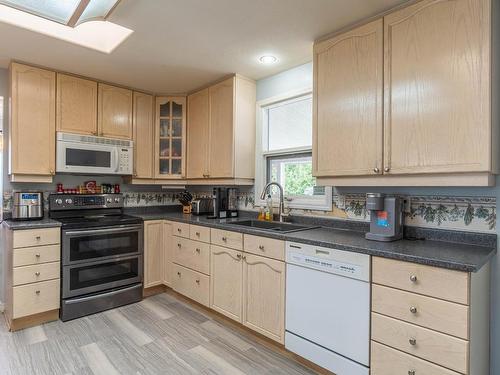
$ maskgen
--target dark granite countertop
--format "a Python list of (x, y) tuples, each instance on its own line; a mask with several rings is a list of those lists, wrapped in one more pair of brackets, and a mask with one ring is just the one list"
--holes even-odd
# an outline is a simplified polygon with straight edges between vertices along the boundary
[[(361, 253), (451, 269), (470, 272), (476, 272), (490, 260), (496, 253), (496, 246), (490, 245), (485, 246), (469, 243), (463, 243), (462, 238), (468, 234), (461, 232), (457, 235), (445, 236), (449, 231), (440, 231), (445, 234), (442, 238), (458, 238), (460, 241), (453, 242), (429, 239), (423, 240), (411, 240), (405, 239), (392, 242), (380, 242), (365, 240), (363, 231), (336, 228), (324, 226), (290, 233), (277, 233), (236, 225), (231, 225), (232, 221), (244, 219), (248, 217), (242, 217), (235, 219), (208, 219), (204, 216), (187, 215), (179, 212), (129, 213), (147, 220), (158, 220), (163, 219), (222, 229), (307, 244)], [(472, 232), (471, 236), (479, 236)]]
[(11, 220), (4, 220), (2, 223), (3, 225), (12, 230), (38, 229), (43, 228), (58, 227), (62, 226), (60, 222), (46, 217), (42, 218), (44, 219), (38, 220), (17, 221)]

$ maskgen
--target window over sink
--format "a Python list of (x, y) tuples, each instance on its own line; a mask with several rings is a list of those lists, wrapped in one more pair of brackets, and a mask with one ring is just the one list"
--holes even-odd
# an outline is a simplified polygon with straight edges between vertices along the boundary
[[(316, 181), (312, 174), (312, 96), (310, 90), (298, 93), (290, 94), (259, 102), (258, 109), (257, 139), (262, 141), (257, 143), (256, 184), (256, 203), (261, 205), (265, 204), (260, 199), (260, 193), (267, 182), (276, 181), (283, 186), (287, 207), (292, 208), (322, 210), (332, 210), (332, 198), (331, 187), (327, 188), (316, 186)], [(271, 191), (272, 197), (278, 199), (278, 189), (273, 186)]]

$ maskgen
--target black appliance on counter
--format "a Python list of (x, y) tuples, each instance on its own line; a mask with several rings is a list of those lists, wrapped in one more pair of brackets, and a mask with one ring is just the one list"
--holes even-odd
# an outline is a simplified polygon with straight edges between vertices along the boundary
[(216, 187), (213, 190), (213, 213), (207, 218), (222, 218), (220, 219), (238, 217), (237, 199), (238, 193), (238, 188)]
[(61, 235), (61, 300), (60, 319), (65, 321), (142, 300), (143, 278), (143, 222), (141, 218), (123, 214), (123, 206), (124, 200), (122, 194), (98, 194), (84, 195), (50, 194), (49, 199), (49, 217), (62, 222)]

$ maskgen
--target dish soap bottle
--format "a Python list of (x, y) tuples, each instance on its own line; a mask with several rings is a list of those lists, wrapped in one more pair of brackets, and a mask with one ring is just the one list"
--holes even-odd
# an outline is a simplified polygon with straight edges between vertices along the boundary
[(262, 205), (259, 209), (258, 220), (262, 221), (265, 220), (265, 211), (266, 211), (264, 207)]
[(269, 193), (266, 202), (266, 210), (265, 219), (268, 221), (273, 221), (273, 210), (272, 199), (270, 194)]

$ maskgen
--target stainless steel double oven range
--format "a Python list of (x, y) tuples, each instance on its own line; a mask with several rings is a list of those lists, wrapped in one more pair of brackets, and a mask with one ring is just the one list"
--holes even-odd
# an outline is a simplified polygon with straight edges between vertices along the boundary
[(119, 194), (102, 194), (84, 195), (50, 194), (49, 199), (49, 209), (50, 217), (62, 223), (61, 238), (61, 266), (61, 303), (60, 318), (64, 321), (142, 300), (143, 283), (143, 219), (123, 214), (123, 196)]

